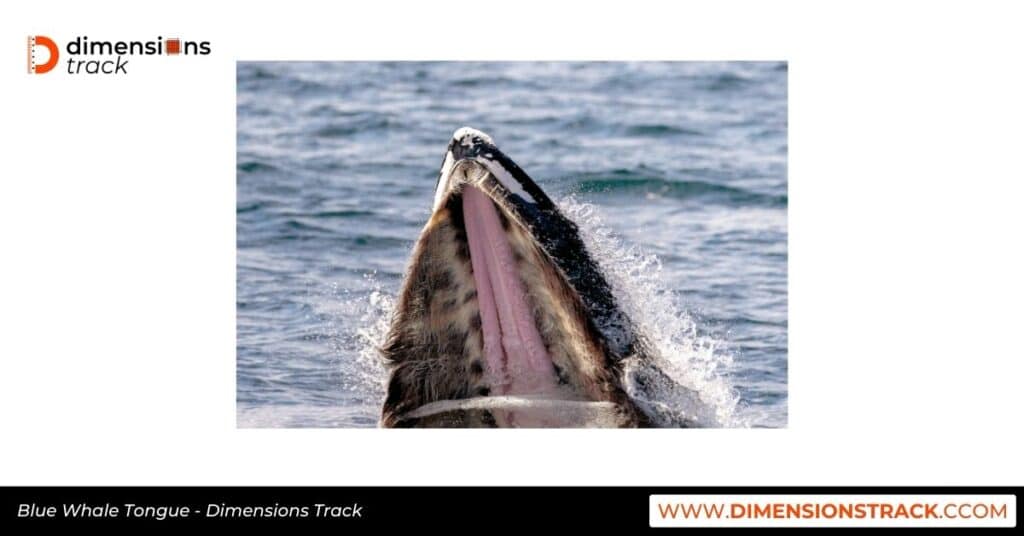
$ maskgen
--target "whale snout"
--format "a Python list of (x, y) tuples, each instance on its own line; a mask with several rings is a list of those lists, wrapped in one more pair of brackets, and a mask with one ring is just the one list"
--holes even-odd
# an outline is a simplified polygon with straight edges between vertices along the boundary
[(489, 135), (479, 130), (469, 127), (462, 127), (455, 131), (449, 144), (448, 150), (455, 162), (463, 160), (474, 159), (489, 151), (487, 149), (497, 149), (494, 140)]

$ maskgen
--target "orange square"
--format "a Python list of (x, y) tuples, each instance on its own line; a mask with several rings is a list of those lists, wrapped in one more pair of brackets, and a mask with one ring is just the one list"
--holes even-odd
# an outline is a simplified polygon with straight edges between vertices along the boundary
[(181, 50), (181, 42), (179, 38), (175, 38), (171, 39), (166, 39), (166, 53), (169, 55), (175, 55), (180, 54)]

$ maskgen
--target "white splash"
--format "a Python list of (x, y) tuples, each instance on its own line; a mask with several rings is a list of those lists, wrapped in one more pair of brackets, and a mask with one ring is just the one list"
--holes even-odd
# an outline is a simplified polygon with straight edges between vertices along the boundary
[(322, 301), (330, 304), (330, 308), (319, 312), (328, 320), (324, 328), (327, 332), (333, 352), (338, 359), (341, 392), (362, 405), (367, 419), (376, 418), (385, 390), (386, 372), (378, 351), (386, 336), (393, 308), (393, 298), (381, 286), (372, 272), (363, 275), (363, 281), (359, 288), (340, 289), (337, 284), (332, 286)]
[(387, 374), (380, 356), (379, 349), (387, 336), (394, 307), (394, 298), (390, 295), (381, 290), (380, 286), (374, 282), (374, 288), (370, 293), (366, 302), (364, 311), (358, 325), (362, 326), (356, 333), (357, 337), (361, 343), (357, 360), (360, 377), (365, 386), (372, 388), (372, 392), (379, 400), (383, 400), (386, 389)]
[[(744, 427), (750, 425), (737, 415), (738, 395), (725, 376), (725, 372), (732, 363), (732, 357), (724, 348), (722, 342), (704, 333), (661, 278), (661, 262), (655, 255), (647, 254), (637, 247), (625, 245), (604, 223), (595, 207), (568, 196), (557, 203), (567, 217), (576, 223), (592, 257), (596, 259), (612, 287), (619, 305), (646, 339), (660, 368), (674, 380), (675, 385), (658, 385), (650, 399), (644, 399), (632, 382), (627, 382), (628, 393), (660, 415), (687, 421), (701, 427)], [(626, 369), (629, 376), (633, 376), (640, 370), (633, 364)]]

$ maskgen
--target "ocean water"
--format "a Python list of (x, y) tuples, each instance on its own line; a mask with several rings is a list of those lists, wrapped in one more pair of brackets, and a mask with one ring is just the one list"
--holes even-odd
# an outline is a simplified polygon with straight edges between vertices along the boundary
[(383, 334), (410, 250), (429, 214), (437, 174), (449, 136), (462, 125), (484, 130), (549, 193), (578, 224), (616, 289), (616, 295), (685, 389), (665, 394), (659, 405), (697, 416), (700, 426), (786, 427), (787, 420), (787, 64), (747, 62), (593, 63), (241, 63), (237, 67), (237, 400), (239, 427), (376, 427), (385, 376), (373, 348)]

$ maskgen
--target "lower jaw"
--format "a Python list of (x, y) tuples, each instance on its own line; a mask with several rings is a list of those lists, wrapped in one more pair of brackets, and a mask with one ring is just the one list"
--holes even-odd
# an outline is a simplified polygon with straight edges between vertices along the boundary
[(489, 197), (477, 188), (466, 185), (462, 197), (464, 219), (480, 312), (486, 372), (493, 395), (533, 395), (557, 397), (557, 379), (552, 361), (536, 326), (526, 291), (517, 269), (511, 245), (499, 219), (496, 207)]
[(419, 420), (428, 419), (428, 426), (443, 427), (447, 426), (468, 427), (496, 425), (502, 427), (546, 428), (615, 427), (630, 425), (616, 404), (606, 401), (602, 402), (554, 399), (537, 397), (489, 396), (465, 399), (437, 401), (420, 407), (408, 413), (405, 417)]

